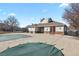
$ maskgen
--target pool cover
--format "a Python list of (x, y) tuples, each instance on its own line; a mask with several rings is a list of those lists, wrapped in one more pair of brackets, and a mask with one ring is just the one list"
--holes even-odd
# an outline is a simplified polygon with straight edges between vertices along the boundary
[(28, 44), (23, 44), (10, 48), (9, 48), (4, 51), (0, 53), (0, 56), (63, 56), (65, 55), (61, 52), (62, 51), (58, 49), (53, 45), (51, 45), (43, 43), (26, 43)]
[(17, 39), (30, 37), (31, 36), (20, 34), (12, 34), (10, 35), (0, 35), (0, 41), (4, 41), (13, 40)]

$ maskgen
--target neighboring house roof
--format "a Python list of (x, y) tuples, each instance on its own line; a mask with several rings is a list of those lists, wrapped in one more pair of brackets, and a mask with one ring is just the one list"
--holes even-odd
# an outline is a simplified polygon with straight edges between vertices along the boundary
[(0, 27), (4, 27), (5, 25), (6, 24), (0, 23)]
[(65, 24), (57, 22), (53, 22), (55, 21), (48, 23), (42, 23), (29, 25), (26, 27), (42, 27), (53, 26), (64, 26)]
[(9, 25), (5, 25), (4, 23), (0, 23), (0, 28), (4, 28), (9, 29), (10, 28)]
[(0, 23), (0, 26), (2, 26), (6, 24)]

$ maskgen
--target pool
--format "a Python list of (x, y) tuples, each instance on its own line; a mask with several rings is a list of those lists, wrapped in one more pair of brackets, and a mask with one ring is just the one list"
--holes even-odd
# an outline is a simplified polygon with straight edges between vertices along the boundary
[(7, 48), (7, 49), (0, 53), (0, 56), (64, 56), (64, 55), (61, 50), (60, 50), (53, 45), (51, 45), (43, 43), (28, 43), (26, 44), (21, 44), (17, 46), (11, 48)]
[(11, 34), (7, 35), (2, 34), (1, 36), (0, 34), (0, 41), (4, 41), (17, 39), (29, 37), (29, 36), (21, 34), (13, 34), (9, 35)]

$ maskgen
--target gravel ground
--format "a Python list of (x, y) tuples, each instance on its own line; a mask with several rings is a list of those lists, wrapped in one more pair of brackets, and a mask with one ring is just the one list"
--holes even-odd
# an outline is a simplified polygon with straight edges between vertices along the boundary
[[(18, 33), (21, 34), (29, 35), (32, 37), (18, 39), (17, 40), (13, 40), (0, 42), (0, 52), (1, 52), (9, 47), (10, 47), (10, 48), (20, 44), (28, 43), (33, 42), (41, 42), (49, 44), (54, 45), (58, 48), (60, 49), (64, 49), (61, 51), (63, 52), (65, 56), (79, 56), (79, 50), (78, 52), (79, 48), (79, 45), (78, 47), (79, 43), (79, 38), (71, 36), (61, 35), (45, 34), (36, 34), (32, 33), (34, 34), (28, 33)], [(7, 35), (14, 34), (19, 34), (17, 33), (11, 33)], [(6, 35), (8, 34), (4, 34), (2, 35)]]

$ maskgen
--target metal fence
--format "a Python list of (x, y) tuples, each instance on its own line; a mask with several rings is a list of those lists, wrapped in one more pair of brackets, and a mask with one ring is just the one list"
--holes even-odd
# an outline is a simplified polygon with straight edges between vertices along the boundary
[(68, 31), (67, 31), (66, 35), (75, 36), (79, 36), (79, 30), (71, 30), (73, 31), (70, 30)]

